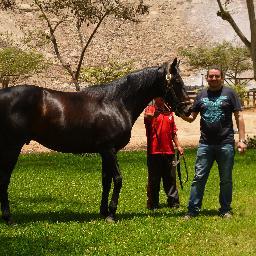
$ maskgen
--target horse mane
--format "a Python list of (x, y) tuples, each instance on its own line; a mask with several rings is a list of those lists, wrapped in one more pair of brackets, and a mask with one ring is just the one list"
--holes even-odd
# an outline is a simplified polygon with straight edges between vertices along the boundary
[(88, 95), (96, 97), (101, 97), (108, 98), (109, 100), (121, 98), (128, 96), (131, 94), (128, 92), (137, 91), (141, 89), (139, 88), (146, 86), (150, 88), (153, 84), (157, 76), (158, 72), (158, 67), (152, 67), (148, 68), (144, 68), (144, 69), (132, 72), (120, 78), (108, 83), (104, 84), (92, 85), (84, 89), (83, 88), (83, 92), (86, 92)]

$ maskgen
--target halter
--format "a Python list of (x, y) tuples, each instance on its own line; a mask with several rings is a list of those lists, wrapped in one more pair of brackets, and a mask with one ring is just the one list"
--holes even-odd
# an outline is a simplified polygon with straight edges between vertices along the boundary
[[(173, 88), (173, 85), (171, 81), (172, 76), (170, 72), (169, 73), (170, 68), (170, 64), (169, 63), (167, 67), (167, 71), (166, 78), (167, 86), (166, 86), (169, 90), (172, 96), (173, 100), (173, 107), (172, 107), (174, 111), (177, 116), (180, 116), (179, 106), (180, 106), (186, 103), (187, 102), (183, 101), (180, 102), (177, 97), (175, 92)], [(167, 90), (166, 89), (164, 99), (166, 99)]]

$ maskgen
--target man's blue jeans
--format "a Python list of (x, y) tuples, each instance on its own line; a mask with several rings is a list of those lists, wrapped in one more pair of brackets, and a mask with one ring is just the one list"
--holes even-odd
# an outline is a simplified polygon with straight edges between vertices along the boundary
[(191, 186), (190, 197), (189, 201), (188, 208), (189, 213), (197, 215), (201, 209), (205, 186), (212, 166), (215, 160), (218, 165), (220, 180), (220, 192), (219, 197), (220, 209), (220, 213), (225, 213), (231, 210), (232, 192), (232, 171), (234, 163), (234, 153), (235, 155), (234, 145), (230, 144), (218, 145), (213, 145), (199, 144), (197, 152), (197, 157), (195, 167), (195, 175)]

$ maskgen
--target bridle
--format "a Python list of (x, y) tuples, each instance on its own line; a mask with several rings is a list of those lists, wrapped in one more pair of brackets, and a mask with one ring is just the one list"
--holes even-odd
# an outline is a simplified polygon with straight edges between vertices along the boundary
[[(172, 78), (176, 79), (175, 78), (176, 75), (173, 77), (169, 70), (170, 70), (170, 64), (168, 64), (166, 73), (167, 73), (165, 78), (166, 80), (166, 88), (164, 97), (163, 97), (166, 103), (167, 93), (169, 92), (171, 94), (172, 98), (172, 108), (176, 115), (179, 116), (182, 114), (180, 111), (181, 106), (189, 102), (187, 101), (180, 101), (176, 95), (175, 91), (174, 90), (174, 85), (172, 81)], [(177, 67), (179, 64), (178, 62)]]

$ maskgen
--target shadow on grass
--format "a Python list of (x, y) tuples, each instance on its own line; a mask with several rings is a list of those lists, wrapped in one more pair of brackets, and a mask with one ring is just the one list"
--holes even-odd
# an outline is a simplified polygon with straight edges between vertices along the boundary
[(209, 209), (205, 209), (201, 211), (200, 210), (200, 215), (203, 216), (215, 216), (219, 215), (219, 211), (215, 209), (211, 209), (207, 210)]
[[(187, 209), (185, 208), (172, 208), (168, 210), (170, 211), (164, 212), (160, 210), (163, 208), (168, 208), (168, 206), (160, 206), (160, 208), (155, 210), (145, 210), (147, 211), (142, 213), (130, 212), (126, 212), (117, 214), (117, 220), (129, 220), (138, 217), (146, 217), (151, 216), (155, 218), (164, 218), (162, 217), (171, 218), (183, 218), (187, 213)], [(219, 214), (218, 210), (212, 209), (205, 209), (201, 211), (199, 216), (218, 216)]]
[(179, 217), (184, 216), (185, 212), (170, 212), (164, 213), (160, 211), (154, 210), (150, 211), (141, 213), (131, 212), (126, 212), (117, 214), (116, 219), (117, 217), (117, 221), (127, 220), (131, 220), (135, 218), (139, 218), (148, 217), (150, 216), (155, 218), (159, 218), (168, 217), (166, 218), (173, 217)]
[[(83, 212), (81, 213), (70, 210), (62, 210), (60, 211), (49, 212), (27, 213), (18, 213), (14, 214), (16, 224), (25, 224), (29, 223), (46, 221), (50, 223), (65, 223), (74, 222), (81, 223), (95, 221), (100, 221), (106, 219), (97, 212)], [(168, 218), (172, 217), (173, 218), (177, 218), (184, 217), (186, 213), (186, 210), (172, 209), (167, 212), (163, 212), (159, 210), (145, 210), (145, 212), (124, 212), (116, 214), (116, 221), (132, 220), (136, 218), (145, 218), (150, 216), (156, 218), (164, 218), (162, 217)], [(218, 210), (203, 210), (200, 212), (200, 216), (218, 216)]]
[[(95, 221), (100, 221), (106, 219), (98, 212), (82, 212), (80, 213), (75, 211), (69, 210), (60, 210), (62, 211), (36, 212), (28, 212), (20, 213), (20, 212), (13, 214), (13, 216), (16, 225), (25, 224), (37, 222), (43, 222), (45, 221), (51, 223), (65, 223), (74, 222), (81, 223)], [(173, 210), (168, 211), (170, 212), (164, 212), (156, 210), (153, 211), (145, 210), (145, 212), (126, 212), (118, 213), (117, 211), (116, 217), (116, 221), (132, 220), (136, 218), (146, 218), (150, 216), (155, 218), (172, 217), (181, 217), (185, 215), (185, 211)]]
[(0, 255), (7, 256), (32, 255), (34, 256), (57, 255), (73, 255), (74, 250), (76, 249), (72, 243), (73, 242), (68, 242), (64, 240), (58, 239), (55, 237), (51, 237), (50, 233), (44, 233), (46, 234), (41, 234), (40, 238), (33, 237), (31, 236), (29, 237), (25, 235), (21, 234), (14, 236), (2, 235), (0, 242)]
[[(94, 211), (83, 211), (84, 204), (80, 200), (71, 202), (64, 199), (58, 199), (54, 197), (48, 196), (33, 196), (31, 197), (19, 197), (19, 201), (23, 207), (16, 211), (13, 215), (14, 220), (17, 224), (21, 224), (37, 222), (46, 221), (52, 223), (60, 223), (77, 222), (79, 223), (95, 221), (99, 221), (105, 218), (99, 214), (99, 212)], [(182, 207), (178, 208), (168, 208), (168, 204), (160, 204), (158, 209), (154, 210), (142, 209), (144, 210), (119, 212), (117, 210), (116, 219), (117, 221), (130, 220), (137, 218), (145, 218), (151, 216), (155, 218), (171, 217), (178, 218), (183, 217), (187, 212), (186, 208)], [(200, 216), (214, 216), (218, 215), (218, 211), (213, 209), (209, 210), (205, 209), (200, 212)], [(54, 210), (48, 210), (51, 206), (52, 202), (56, 203), (54, 207), (63, 207), (63, 205), (67, 205), (64, 209)], [(33, 207), (38, 207), (37, 211), (31, 210)], [(26, 209), (24, 205), (28, 204), (30, 208)], [(43, 203), (43, 209), (39, 210)], [(35, 205), (31, 208), (31, 203)], [(47, 206), (49, 203), (49, 208)]]
[(104, 218), (98, 213), (90, 212), (85, 212), (81, 213), (70, 210), (62, 210), (60, 211), (55, 211), (31, 213), (17, 213), (13, 215), (13, 216), (15, 220), (16, 224), (23, 224), (37, 222), (46, 221), (52, 223), (61, 223), (76, 222), (80, 223), (93, 221), (94, 220), (99, 220)]

